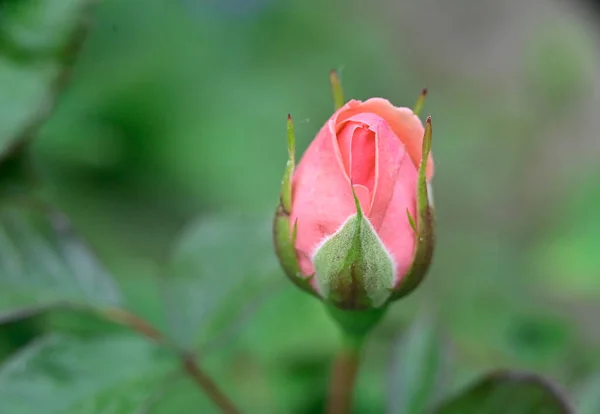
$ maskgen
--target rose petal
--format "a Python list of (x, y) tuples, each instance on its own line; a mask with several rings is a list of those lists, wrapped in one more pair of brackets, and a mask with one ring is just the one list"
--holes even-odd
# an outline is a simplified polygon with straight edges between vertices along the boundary
[(337, 132), (336, 136), (344, 170), (349, 178), (351, 174), (352, 150), (352, 141), (354, 133), (356, 129), (361, 127), (361, 124), (348, 122), (343, 124)]
[[(369, 218), (375, 230), (379, 231), (383, 224), (384, 219), (393, 202), (394, 191), (398, 180), (403, 180), (400, 169), (405, 157), (410, 165), (410, 159), (406, 155), (405, 147), (385, 122), (381, 122), (376, 125), (377, 144), (378, 142), (377, 155), (377, 181), (374, 193), (371, 196), (371, 206), (369, 214)], [(413, 191), (416, 193), (416, 186)]]
[[(375, 113), (359, 113), (346, 118), (346, 111), (355, 109), (355, 103), (339, 113), (338, 119), (345, 119), (341, 124), (341, 131), (348, 129), (348, 125), (355, 125), (359, 123), (369, 125), (369, 130), (374, 133), (375, 141), (375, 169), (373, 177), (374, 181), (371, 187), (371, 202), (369, 208), (364, 209), (365, 213), (369, 218), (376, 232), (380, 227), (393, 194), (401, 162), (405, 154), (405, 146), (389, 126), (384, 118)], [(372, 160), (361, 155), (361, 159), (365, 164), (359, 168), (366, 169), (373, 165)], [(355, 169), (354, 140), (352, 145), (353, 153), (352, 157), (353, 163), (352, 168)], [(361, 183), (352, 179), (353, 183)], [(360, 156), (361, 152), (357, 152), (357, 156)], [(360, 104), (357, 100), (352, 102)], [(357, 132), (353, 128), (355, 136)], [(359, 147), (359, 151), (365, 151)]]
[[(371, 194), (375, 187), (376, 163), (376, 137), (374, 131), (370, 130), (368, 125), (363, 125), (355, 129), (352, 138), (351, 175), (351, 180), (353, 184), (360, 184), (367, 188)], [(368, 205), (370, 207), (370, 199)]]
[(310, 259), (314, 249), (323, 238), (334, 233), (349, 216), (355, 214), (356, 210), (349, 181), (343, 168), (335, 136), (331, 132), (334, 128), (329, 121), (321, 130), (305, 152), (292, 178), (292, 210), (290, 214), (290, 222), (295, 223), (297, 218), (298, 229), (295, 247), (298, 253), (300, 267), (305, 276), (314, 273), (314, 269)]
[(407, 215), (407, 209), (413, 218), (416, 218), (416, 202), (417, 170), (409, 157), (405, 157), (401, 163), (397, 181), (396, 181), (392, 197), (378, 233), (382, 241), (394, 259), (396, 264), (396, 285), (406, 273), (409, 269), (413, 261), (416, 242), (416, 235), (410, 224)]
[[(357, 114), (368, 113), (375, 114), (383, 118), (405, 146), (408, 154), (416, 167), (421, 162), (422, 144), (424, 133), (424, 127), (418, 116), (409, 108), (396, 107), (387, 100), (382, 98), (372, 98), (362, 102), (353, 100), (347, 104), (337, 117), (337, 122), (340, 123), (352, 117)], [(432, 178), (434, 172), (433, 159), (431, 155), (428, 160), (427, 173), (428, 181)]]

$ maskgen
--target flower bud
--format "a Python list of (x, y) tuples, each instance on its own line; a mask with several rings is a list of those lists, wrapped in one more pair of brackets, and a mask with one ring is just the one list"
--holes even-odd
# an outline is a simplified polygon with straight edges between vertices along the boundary
[(343, 310), (365, 310), (377, 308), (412, 291), (422, 280), (429, 266), (433, 250), (433, 214), (428, 185), (434, 173), (431, 153), (431, 123), (429, 117), (425, 126), (411, 109), (395, 107), (384, 98), (373, 98), (363, 101), (351, 100), (335, 112), (322, 128), (304, 154), (296, 169), (293, 126), (288, 118), (288, 143), (289, 157), (274, 225), (275, 246), (281, 264), (289, 278), (302, 289)]

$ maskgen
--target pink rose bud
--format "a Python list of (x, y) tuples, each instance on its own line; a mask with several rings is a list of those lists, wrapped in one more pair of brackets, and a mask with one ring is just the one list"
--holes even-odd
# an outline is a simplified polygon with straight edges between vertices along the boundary
[(281, 200), (277, 210), (274, 229), (275, 245), (282, 266), (291, 280), (303, 289), (342, 309), (359, 310), (377, 308), (412, 291), (422, 280), (430, 264), (433, 248), (433, 211), (428, 183), (434, 173), (430, 151), (431, 141), (431, 123), (428, 117), (425, 128), (419, 118), (411, 109), (396, 107), (385, 99), (372, 98), (363, 102), (352, 99), (333, 114), (314, 139), (295, 169), (293, 125), (288, 118), (288, 139), (289, 159), (282, 185)]

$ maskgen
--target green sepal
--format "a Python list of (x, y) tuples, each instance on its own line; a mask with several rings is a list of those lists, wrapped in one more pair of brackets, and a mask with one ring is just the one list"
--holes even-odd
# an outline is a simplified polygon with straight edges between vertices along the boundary
[(342, 227), (319, 247), (313, 259), (320, 294), (334, 305), (342, 309), (351, 310), (362, 310), (381, 307), (389, 297), (394, 281), (394, 263), (368, 220), (364, 216), (357, 198), (354, 193), (357, 213), (346, 220)]
[(303, 275), (300, 269), (294, 246), (296, 237), (297, 227), (297, 223), (294, 223), (293, 229), (290, 228), (290, 214), (292, 202), (292, 178), (295, 167), (295, 139), (293, 123), (290, 115), (288, 115), (287, 124), (288, 159), (281, 186), (280, 195), (280, 202), (276, 209), (273, 226), (273, 238), (275, 250), (281, 266), (288, 278), (297, 286), (303, 290), (315, 296), (318, 296), (310, 284), (310, 276)]
[(295, 167), (295, 138), (293, 122), (291, 117), (288, 113), (287, 124), (287, 137), (288, 159), (285, 170), (281, 186), (280, 198), (280, 202), (284, 209), (288, 214), (291, 210), (292, 200), (292, 177)]
[(425, 88), (424, 88), (418, 98), (413, 109), (413, 111), (418, 117), (424, 105), (427, 93), (427, 89)]
[(290, 228), (290, 220), (289, 216), (283, 209), (282, 205), (279, 205), (275, 214), (273, 229), (273, 235), (275, 250), (281, 266), (288, 278), (299, 288), (319, 298), (310, 283), (310, 279), (314, 276), (304, 276), (301, 271), (298, 262), (294, 246), (295, 232), (296, 225), (292, 231)]
[(407, 216), (411, 227), (415, 233), (415, 234), (417, 233), (417, 229), (415, 221), (410, 212), (407, 208), (406, 210)]
[(331, 303), (325, 303), (326, 307), (331, 317), (335, 320), (342, 330), (346, 338), (360, 343), (365, 336), (381, 319), (387, 310), (387, 305), (380, 308), (375, 308), (364, 310), (349, 310), (341, 309), (333, 304)]
[(421, 283), (429, 268), (433, 255), (435, 242), (434, 231), (435, 222), (433, 205), (430, 199), (429, 188), (427, 180), (427, 163), (431, 149), (432, 135), (431, 117), (429, 116), (426, 122), (422, 148), (422, 158), (419, 167), (417, 189), (417, 210), (416, 237), (417, 243), (415, 255), (411, 268), (394, 290), (390, 300), (396, 300), (410, 293)]
[(345, 101), (342, 87), (338, 72), (332, 69), (330, 72), (330, 84), (332, 92), (332, 95), (334, 103), (334, 108), (336, 111), (344, 105)]

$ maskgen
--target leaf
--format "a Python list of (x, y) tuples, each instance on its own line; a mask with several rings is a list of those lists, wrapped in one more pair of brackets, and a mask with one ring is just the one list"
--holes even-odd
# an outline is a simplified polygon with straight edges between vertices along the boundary
[(49, 114), (58, 93), (64, 86), (67, 73), (81, 44), (85, 34), (87, 10), (91, 4), (90, 0), (21, 0), (17, 1), (2, 1), (0, 11), (0, 75), (2, 92), (0, 102), (0, 161), (11, 148), (29, 136)]
[(388, 413), (419, 414), (426, 412), (431, 405), (432, 396), (438, 383), (442, 359), (442, 350), (435, 325), (429, 315), (425, 315), (416, 320), (405, 335), (400, 338), (394, 348), (393, 362), (391, 366), (390, 377), (390, 386), (388, 398)]
[[(268, 220), (229, 216), (206, 217), (194, 224), (185, 232), (175, 249), (169, 272), (164, 286), (170, 335), (178, 344), (188, 347), (195, 343), (196, 338), (201, 338), (206, 343), (206, 331), (214, 321), (225, 313), (228, 320), (231, 316), (231, 310), (238, 311), (257, 299), (259, 293), (273, 286), (273, 282), (280, 280), (284, 283), (285, 279), (277, 263), (272, 243), (272, 222)], [(221, 321), (217, 324), (221, 326), (229, 322)]]
[(559, 391), (546, 380), (538, 376), (531, 374), (511, 372), (495, 372), (485, 377), (459, 395), (452, 398), (435, 410), (433, 414), (569, 414), (573, 412)]
[(37, 211), (0, 206), (0, 322), (18, 318), (58, 304), (88, 304), (94, 306), (113, 306), (120, 302), (120, 293), (110, 276), (73, 232), (66, 218), (59, 213), (46, 211)]
[(129, 335), (124, 335), (84, 340), (66, 336), (50, 335), (35, 341), (8, 359), (0, 368), (0, 401), (2, 401), (2, 412), (14, 414), (55, 414), (93, 414), (104, 413), (109, 414), (132, 413), (153, 395), (165, 373), (172, 365), (172, 360), (168, 353), (140, 337)]
[[(147, 411), (148, 414), (168, 414), (193, 412), (211, 414), (220, 412), (207, 395), (198, 389), (198, 385), (188, 378), (183, 378), (183, 380), (178, 382), (173, 386), (168, 388), (164, 395), (160, 395), (151, 405), (151, 409)], [(146, 414), (146, 411), (142, 412)]]

